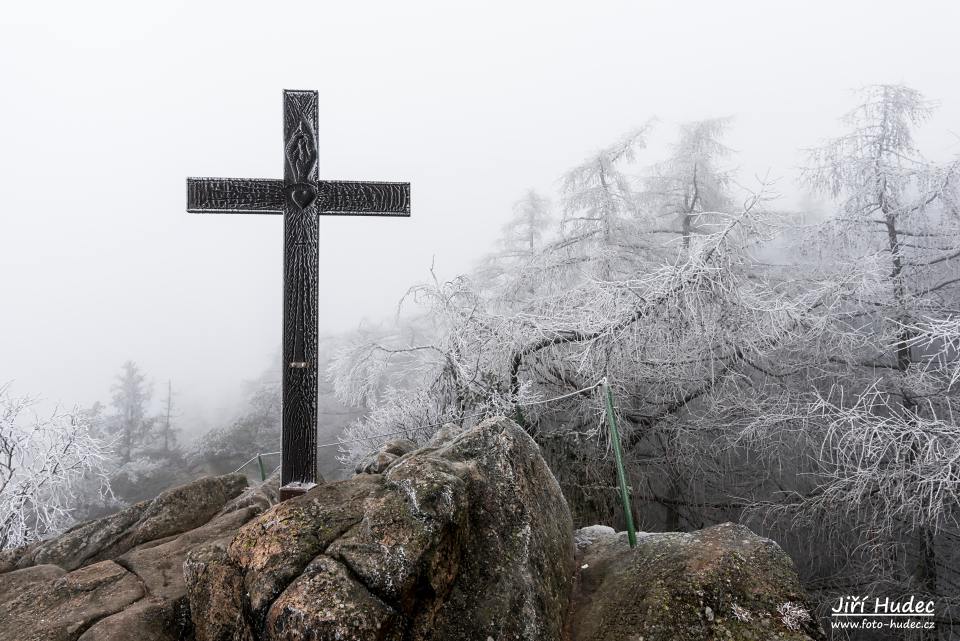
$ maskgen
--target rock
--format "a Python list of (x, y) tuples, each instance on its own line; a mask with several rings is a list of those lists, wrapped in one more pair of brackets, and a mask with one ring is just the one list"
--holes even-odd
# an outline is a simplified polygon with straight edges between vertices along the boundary
[(88, 628), (106, 616), (119, 612), (145, 595), (143, 586), (137, 577), (112, 561), (103, 561), (71, 572), (60, 577), (33, 582), (5, 600), (0, 610), (0, 641), (74, 641)]
[(42, 564), (52, 564), (71, 570), (102, 560), (114, 558), (140, 544), (185, 532), (205, 523), (225, 506), (229, 500), (240, 495), (246, 485), (246, 478), (238, 473), (217, 477), (204, 477), (193, 482), (164, 491), (153, 500), (138, 503), (108, 517), (79, 524), (58, 537), (5, 553), (0, 559), (0, 572)]
[(387, 639), (433, 640), (476, 639), (558, 640), (572, 585), (574, 548), (570, 515), (558, 485), (531, 438), (511, 420), (493, 418), (470, 430), (412, 453), (380, 450), (395, 457), (382, 474), (362, 474), (348, 480), (326, 484), (276, 506), (242, 527), (228, 546), (210, 545), (194, 549), (186, 558), (185, 575), (197, 641), (303, 639), (307, 629), (311, 639)]
[(450, 441), (456, 436), (464, 431), (462, 427), (454, 423), (446, 423), (433, 435), (429, 443), (430, 446), (436, 447), (444, 444)]
[(130, 536), (124, 540), (123, 544), (129, 543), (134, 545), (187, 531), (205, 523), (223, 508), (229, 500), (240, 495), (247, 486), (247, 478), (239, 474), (230, 474), (218, 477), (205, 477), (193, 482), (163, 492), (150, 502)]
[(577, 550), (579, 551), (599, 540), (608, 539), (616, 537), (616, 532), (612, 527), (601, 525), (594, 525), (578, 529), (574, 534), (574, 539)]
[(186, 596), (186, 589), (183, 577), (183, 562), (188, 552), (193, 548), (226, 537), (232, 538), (240, 527), (257, 513), (251, 508), (245, 508), (221, 516), (202, 526), (176, 537), (138, 547), (117, 558), (117, 562), (137, 575), (143, 582), (151, 595), (173, 602)]
[(355, 470), (356, 474), (380, 474), (384, 472), (396, 461), (401, 457), (415, 450), (417, 445), (411, 440), (407, 439), (397, 439), (383, 444), (380, 448), (363, 459), (356, 465)]
[(399, 458), (397, 455), (387, 452), (377, 452), (372, 454), (358, 463), (355, 469), (356, 473), (361, 474), (380, 474), (387, 470), (391, 464)]
[(145, 597), (120, 612), (96, 622), (79, 637), (78, 641), (125, 641), (129, 640), (144, 641), (180, 641), (184, 638), (180, 632), (190, 627), (182, 622), (171, 623), (167, 604), (160, 599)]
[(409, 439), (396, 439), (386, 443), (381, 449), (385, 452), (399, 457), (409, 453), (417, 449), (417, 446), (415, 442)]
[(822, 632), (814, 621), (785, 621), (782, 612), (785, 603), (809, 612), (813, 609), (801, 587), (790, 559), (774, 541), (759, 537), (745, 527), (728, 523), (691, 533), (646, 533), (638, 536), (638, 546), (631, 551), (625, 534), (590, 527), (590, 532), (578, 531), (576, 538), (587, 542), (577, 553), (581, 568), (569, 620), (571, 641), (609, 641), (639, 637), (647, 641), (704, 641), (716, 639), (741, 639), (805, 641), (824, 639)]
[[(350, 482), (337, 482), (319, 486), (308, 492), (312, 500), (306, 500), (306, 495), (282, 503), (240, 529), (229, 547), (229, 557), (242, 573), (252, 616), (261, 621), (271, 603), (315, 557), (340, 536), (363, 519), (366, 497), (383, 482), (380, 477), (362, 476)], [(219, 600), (229, 602), (229, 597)]]
[[(264, 511), (279, 501), (280, 471), (278, 467), (265, 481), (251, 487), (231, 500), (220, 510), (220, 514), (226, 513), (248, 507), (254, 507), (258, 513)], [(321, 476), (317, 482), (322, 483), (324, 482)]]
[(304, 570), (271, 606), (265, 624), (266, 637), (272, 639), (302, 639), (303, 631), (309, 630), (314, 639), (349, 640), (375, 639), (379, 641), (400, 640), (402, 630), (400, 614), (374, 595), (361, 583), (355, 579), (345, 565), (332, 558), (321, 555), (307, 566)]
[(44, 582), (66, 575), (66, 571), (58, 566), (52, 565), (38, 565), (6, 573), (0, 581), (0, 603), (4, 603), (9, 599), (15, 598), (17, 594), (34, 583)]
[(73, 527), (58, 537), (0, 553), (0, 573), (39, 564), (56, 564), (67, 569), (75, 569), (85, 564), (93, 562), (103, 548), (112, 545), (135, 525), (150, 503), (145, 501), (128, 507), (112, 515), (93, 521), (83, 522)]
[[(184, 578), (184, 560), (193, 549), (216, 544), (223, 546), (234, 538), (240, 527), (270, 506), (271, 497), (275, 497), (278, 483), (258, 485), (237, 496), (247, 481), (241, 475), (207, 478), (173, 489), (124, 513), (82, 525), (59, 538), (30, 547), (29, 554), (18, 557), (19, 562), (55, 557), (68, 567), (107, 555), (114, 557), (67, 573), (59, 565), (36, 565), (3, 574), (0, 587), (0, 639), (32, 640), (113, 641), (140, 639), (147, 641), (178, 641), (192, 637), (193, 626)], [(70, 549), (83, 556), (78, 560), (65, 556)], [(93, 546), (96, 541), (104, 546), (98, 550)]]
[[(183, 569), (192, 611), (203, 615), (193, 617), (195, 638), (207, 641), (254, 641), (250, 631), (242, 620), (244, 615), (243, 600), (245, 589), (241, 574), (231, 561), (226, 550), (227, 542), (214, 542), (194, 549), (186, 556)], [(211, 585), (218, 586), (216, 590), (206, 589)]]

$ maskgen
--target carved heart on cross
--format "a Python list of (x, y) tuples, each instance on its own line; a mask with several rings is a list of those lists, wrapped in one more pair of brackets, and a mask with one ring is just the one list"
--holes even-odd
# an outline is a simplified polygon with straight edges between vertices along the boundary
[(290, 190), (289, 195), (290, 199), (295, 205), (301, 209), (306, 209), (317, 199), (317, 193), (314, 187), (308, 184), (296, 184)]

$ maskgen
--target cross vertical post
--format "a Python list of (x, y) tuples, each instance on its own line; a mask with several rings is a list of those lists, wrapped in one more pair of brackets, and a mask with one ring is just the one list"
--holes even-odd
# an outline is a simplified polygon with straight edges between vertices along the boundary
[(321, 181), (318, 177), (318, 95), (316, 91), (284, 91), (283, 95), (283, 127), (284, 176), (282, 180), (266, 179), (187, 178), (187, 211), (193, 213), (227, 213), (282, 214), (284, 224), (283, 259), (282, 417), (281, 480), (280, 499), (284, 500), (305, 492), (316, 484), (318, 392), (319, 256), (319, 216), (332, 215), (410, 217), (410, 183), (353, 181)]
[(283, 323), (281, 488), (285, 498), (316, 483), (316, 442), (318, 375), (318, 233), (319, 221), (316, 208), (316, 184), (318, 180), (317, 93), (312, 91), (284, 91), (284, 179), (286, 195), (283, 211), (284, 233)]

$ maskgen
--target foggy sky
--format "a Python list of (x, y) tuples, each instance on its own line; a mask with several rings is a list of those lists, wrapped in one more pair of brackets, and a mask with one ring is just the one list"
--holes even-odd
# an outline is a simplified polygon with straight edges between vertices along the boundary
[(36, 394), (70, 405), (108, 399), (111, 380), (125, 359), (137, 360), (159, 389), (171, 378), (183, 407), (215, 424), (245, 379), (254, 378), (272, 362), (280, 345), (282, 224), (279, 216), (186, 214), (185, 176), (281, 177), (281, 89), (319, 89), (320, 177), (330, 179), (406, 180), (412, 183), (411, 219), (324, 218), (320, 227), (321, 330), (341, 330), (389, 313), (409, 285), (426, 279), (433, 259), (442, 278), (464, 271), (494, 242), (513, 202), (530, 186), (552, 195), (561, 172), (655, 114), (665, 137), (679, 121), (734, 114), (729, 144), (737, 150), (742, 177), (769, 171), (789, 196), (800, 149), (838, 131), (836, 118), (853, 104), (851, 89), (875, 82), (906, 82), (942, 103), (921, 140), (932, 154), (957, 154), (960, 105), (958, 79), (960, 4), (944, 1), (664, 2), (165, 2), (98, 2), (7, 3), (0, 18), (0, 193), (0, 383), (13, 380), (15, 392)]

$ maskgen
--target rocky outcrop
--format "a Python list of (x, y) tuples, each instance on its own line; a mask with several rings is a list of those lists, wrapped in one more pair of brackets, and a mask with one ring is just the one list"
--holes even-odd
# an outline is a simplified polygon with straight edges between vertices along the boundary
[(245, 491), (246, 477), (231, 475), (203, 479), (163, 492), (153, 500), (142, 502), (111, 516), (78, 525), (60, 537), (3, 553), (0, 580), (0, 641), (116, 641), (132, 638), (149, 641), (178, 641), (192, 637), (192, 626), (182, 569), (185, 557), (192, 548), (217, 540), (231, 541), (240, 527), (276, 501), (276, 480)]
[(427, 639), (559, 639), (572, 584), (574, 553), (570, 515), (558, 485), (531, 438), (512, 421), (497, 418), (456, 436), (449, 431), (420, 450), (398, 455), (383, 465), (382, 474), (361, 474), (349, 480), (326, 484), (277, 506), (243, 527), (229, 544), (215, 543), (190, 552), (185, 567), (197, 641), (328, 639), (412, 640)]
[(617, 534), (610, 527), (596, 526), (576, 531), (578, 579), (568, 625), (570, 641), (608, 641), (639, 638), (648, 641), (705, 641), (724, 638), (740, 641), (807, 641), (823, 639), (822, 631), (810, 615), (812, 609), (794, 571), (792, 561), (775, 542), (758, 536), (743, 526), (727, 523), (690, 533), (639, 533), (637, 548), (629, 548), (625, 532)]
[(77, 526), (60, 537), (0, 555), (0, 641), (326, 641), (708, 641), (807, 641), (823, 639), (788, 556), (772, 541), (758, 537), (745, 527), (727, 523), (691, 533), (640, 534), (637, 548), (628, 548), (625, 534), (600, 525), (575, 531), (558, 485), (532, 439), (512, 421), (500, 417), (466, 430), (447, 425), (424, 447), (415, 450), (410, 442), (389, 442), (369, 457), (353, 479), (321, 484), (301, 496), (277, 505), (278, 478), (244, 491), (246, 480), (234, 475), (200, 479), (103, 519)]

